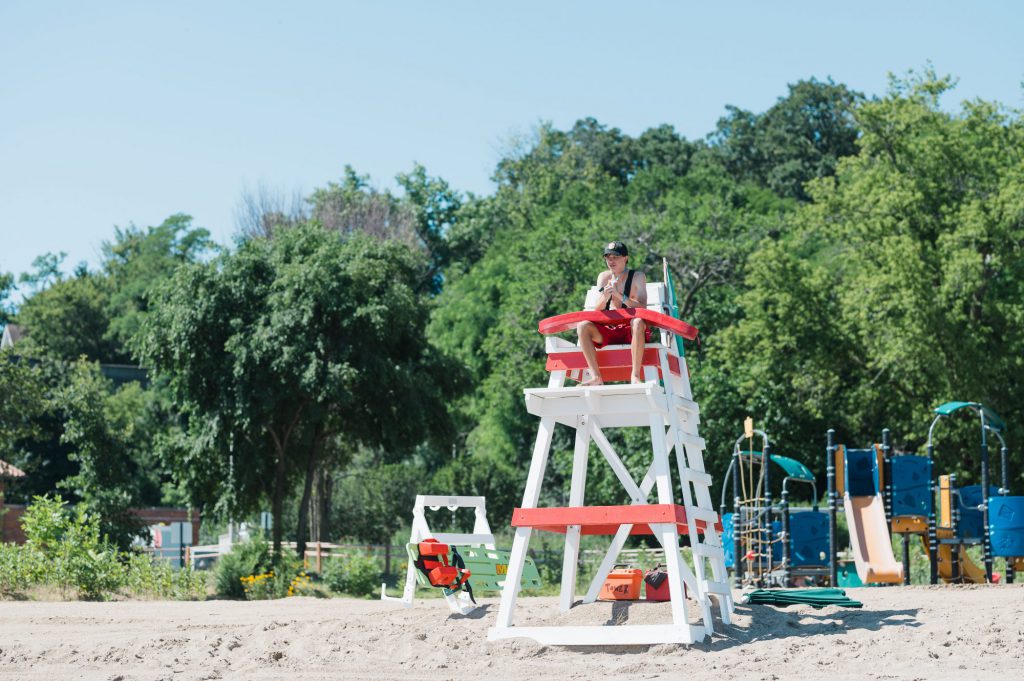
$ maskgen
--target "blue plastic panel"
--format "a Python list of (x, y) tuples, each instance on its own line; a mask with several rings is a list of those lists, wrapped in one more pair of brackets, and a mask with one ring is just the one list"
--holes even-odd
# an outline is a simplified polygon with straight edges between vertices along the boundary
[(892, 517), (915, 516), (928, 516), (932, 514), (933, 496), (930, 488), (931, 466), (928, 457), (903, 455), (893, 457), (891, 461), (891, 471), (893, 495), (892, 500)]
[(1024, 497), (1016, 496), (997, 496), (989, 499), (989, 517), (991, 537), (992, 552), (994, 556), (1007, 557), (1015, 557), (1024, 556)]
[(829, 517), (827, 512), (807, 512), (790, 513), (790, 562), (793, 567), (820, 566), (828, 564), (829, 541)]
[[(959, 501), (958, 506), (960, 515), (959, 522), (957, 526), (959, 539), (969, 542), (981, 542), (983, 535), (983, 516), (982, 511), (975, 508), (982, 503), (982, 489), (980, 485), (973, 485), (959, 488)], [(988, 496), (993, 497), (998, 495), (998, 488), (990, 486)]]
[(850, 497), (873, 496), (878, 493), (878, 474), (876, 453), (874, 449), (845, 449), (845, 486), (846, 492)]
[(725, 566), (728, 568), (734, 568), (734, 554), (735, 550), (734, 543), (733, 513), (724, 513), (721, 519), (723, 530), (721, 537), (725, 558)]

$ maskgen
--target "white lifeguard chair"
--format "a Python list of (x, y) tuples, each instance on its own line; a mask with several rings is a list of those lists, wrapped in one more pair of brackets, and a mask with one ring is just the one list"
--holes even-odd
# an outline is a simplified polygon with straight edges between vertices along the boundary
[[(523, 636), (548, 645), (582, 645), (694, 643), (713, 633), (712, 599), (716, 600), (722, 622), (730, 623), (733, 606), (720, 535), (721, 525), (710, 495), (711, 476), (704, 471), (704, 440), (698, 435), (699, 409), (692, 396), (685, 358), (674, 348), (674, 335), (695, 339), (694, 328), (668, 315), (669, 297), (664, 283), (647, 284), (648, 308), (604, 312), (591, 309), (598, 293), (594, 287), (586, 299), (591, 310), (544, 319), (538, 328), (544, 335), (572, 329), (581, 321), (627, 322), (637, 316), (660, 331), (660, 343), (647, 343), (643, 357), (644, 384), (616, 384), (587, 387), (565, 385), (567, 376), (579, 381), (588, 370), (579, 346), (554, 336), (546, 337), (548, 387), (524, 389), (527, 411), (541, 418), (521, 507), (513, 511), (515, 536), (495, 626), (488, 631), (489, 641)], [(671, 600), (671, 623), (610, 626), (516, 626), (513, 622), (518, 589), (510, 587), (518, 583), (534, 529), (566, 534), (559, 610), (568, 611), (575, 602), (580, 534), (612, 534), (611, 543), (583, 599), (584, 604), (595, 601), (629, 534), (653, 534), (664, 548)], [(537, 508), (556, 423), (576, 429), (569, 507)], [(629, 497), (630, 505), (589, 507), (584, 504), (589, 445), (593, 440)], [(636, 483), (605, 435), (605, 429), (640, 426), (651, 429), (652, 460), (641, 482)], [(604, 347), (596, 352), (604, 380), (629, 380), (631, 361), (629, 345)], [(673, 451), (681, 483), (681, 505), (675, 504), (669, 458)], [(695, 568), (691, 571), (680, 552), (680, 532), (687, 534)], [(691, 621), (685, 601), (687, 597), (697, 601), (699, 617)], [(656, 503), (649, 501), (652, 490), (656, 490)]]
[[(486, 497), (468, 496), (417, 495), (413, 509), (413, 516), (409, 544), (414, 545), (432, 537), (440, 543), (452, 546), (481, 546), (487, 549), (495, 549), (495, 541), (486, 517)], [(433, 532), (427, 523), (426, 509), (439, 510), (443, 506), (453, 513), (460, 508), (474, 508), (474, 525), (472, 533)], [(386, 594), (386, 584), (381, 585), (381, 600), (398, 603), (407, 608), (412, 607), (418, 578), (418, 571), (414, 564), (414, 560), (410, 557), (402, 597), (393, 597)], [(477, 608), (466, 591), (461, 591), (454, 593), (446, 593), (445, 598), (451, 611), (456, 614), (465, 615)]]

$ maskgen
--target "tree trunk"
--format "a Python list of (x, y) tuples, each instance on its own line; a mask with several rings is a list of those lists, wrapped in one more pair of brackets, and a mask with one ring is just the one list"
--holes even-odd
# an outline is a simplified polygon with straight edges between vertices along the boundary
[(279, 446), (277, 450), (277, 461), (275, 467), (275, 478), (272, 502), (272, 531), (273, 551), (275, 556), (280, 556), (283, 533), (282, 519), (283, 513), (283, 500), (285, 492), (285, 485), (286, 461), (284, 448)]
[(332, 538), (331, 526), (330, 521), (331, 515), (333, 488), (333, 481), (330, 473), (327, 469), (322, 467), (319, 472), (318, 487), (318, 532), (317, 537), (320, 542), (330, 542)]
[(319, 453), (323, 445), (322, 439), (319, 428), (313, 439), (307, 462), (303, 491), (299, 509), (297, 546), (296, 550), (299, 557), (305, 559), (306, 544), (308, 537), (308, 525), (310, 505), (310, 501), (317, 462), (319, 458)]
[(308, 522), (310, 540), (321, 542), (320, 536), (321, 514), (321, 502), (322, 484), (321, 480), (323, 474), (322, 467), (319, 466), (315, 469), (312, 490), (312, 494), (310, 502), (309, 523)]

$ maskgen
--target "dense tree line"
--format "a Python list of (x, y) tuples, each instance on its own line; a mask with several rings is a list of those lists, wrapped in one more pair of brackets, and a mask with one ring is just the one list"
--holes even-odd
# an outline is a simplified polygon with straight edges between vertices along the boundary
[[(253, 200), (234, 248), (220, 250), (185, 216), (173, 216), (157, 228), (117, 230), (99, 269), (62, 276), (57, 256), (42, 257), (23, 283), (33, 291), (17, 310), (4, 301), (14, 277), (0, 277), (0, 315), (22, 324), (28, 335), (2, 370), (4, 456), (30, 473), (15, 496), (59, 486), (101, 511), (113, 529), (131, 504), (184, 501), (222, 518), (272, 508), (276, 539), (335, 539), (344, 532), (368, 541), (386, 541), (400, 525), (415, 493), (486, 494), (497, 525), (518, 500), (537, 425), (522, 405), (522, 388), (544, 384), (543, 343), (535, 324), (544, 317), (578, 308), (601, 266), (601, 244), (616, 238), (630, 244), (631, 264), (659, 279), (663, 258), (672, 271), (683, 316), (701, 330), (699, 343), (686, 347), (713, 474), (721, 476), (744, 417), (751, 414), (785, 452), (823, 473), (824, 431), (832, 426), (851, 445), (876, 441), (887, 426), (901, 449), (922, 448), (932, 406), (950, 399), (980, 400), (1008, 419), (1010, 443), (1021, 443), (1024, 292), (1024, 135), (1020, 114), (990, 102), (965, 102), (952, 112), (939, 105), (953, 83), (929, 71), (893, 81), (885, 96), (868, 98), (832, 81), (802, 80), (766, 112), (754, 113), (730, 107), (706, 140), (687, 140), (665, 125), (633, 137), (588, 118), (563, 131), (546, 124), (503, 156), (494, 170), (495, 191), (487, 196), (465, 195), (419, 166), (398, 177), (400, 192), (380, 191), (350, 168), (290, 212)], [(975, 431), (961, 423), (942, 436), (938, 468), (977, 479)], [(150, 372), (146, 386), (107, 386), (92, 363), (143, 363)], [(556, 436), (547, 502), (559, 503), (573, 449), (568, 431)], [(587, 491), (597, 501), (616, 502), (614, 479), (595, 456)], [(643, 466), (648, 446), (640, 432), (619, 434), (628, 465)], [(1014, 491), (1024, 485), (1024, 457), (1013, 453)]]

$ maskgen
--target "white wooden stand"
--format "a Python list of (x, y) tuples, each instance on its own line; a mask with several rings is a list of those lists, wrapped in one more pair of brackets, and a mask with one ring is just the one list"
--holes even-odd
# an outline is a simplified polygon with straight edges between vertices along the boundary
[[(428, 538), (434, 538), (440, 543), (457, 546), (481, 545), (489, 549), (495, 549), (495, 541), (487, 520), (485, 497), (467, 496), (417, 495), (413, 510), (413, 518), (409, 543), (416, 544)], [(456, 533), (435, 533), (430, 529), (425, 516), (425, 509), (439, 510), (442, 506), (453, 512), (459, 508), (474, 508), (474, 527), (472, 534)], [(412, 606), (417, 582), (417, 570), (411, 559), (408, 564), (406, 578), (402, 597), (394, 597), (386, 595), (386, 584), (381, 585), (381, 600), (399, 603), (408, 608)], [(465, 590), (444, 596), (452, 612), (465, 615), (477, 608)]]
[[(555, 337), (546, 338), (551, 373), (548, 387), (524, 390), (528, 412), (541, 418), (521, 507), (514, 512), (512, 525), (516, 528), (505, 588), (501, 596), (496, 625), (488, 631), (489, 640), (524, 637), (552, 645), (581, 645), (694, 643), (713, 633), (712, 598), (716, 600), (722, 622), (730, 623), (733, 605), (717, 523), (719, 519), (710, 495), (711, 477), (705, 471), (703, 458), (704, 440), (698, 435), (699, 409), (692, 397), (686, 364), (663, 333), (661, 343), (647, 343), (644, 364), (644, 385), (618, 384), (589, 387), (565, 387), (567, 368), (558, 369), (559, 359), (581, 352), (577, 346)], [(595, 601), (630, 532), (644, 524), (664, 547), (671, 599), (672, 624), (603, 626), (515, 626), (513, 622), (519, 583), (532, 532), (537, 528), (566, 532), (559, 610), (566, 612), (574, 605), (581, 533), (605, 533), (615, 526), (612, 542), (582, 601), (586, 604)], [(568, 508), (537, 509), (555, 424), (571, 426), (576, 432)], [(584, 504), (587, 465), (591, 440), (608, 463), (631, 501), (629, 506), (588, 508)], [(648, 427), (651, 435), (651, 463), (639, 484), (633, 479), (605, 435), (607, 428)], [(673, 452), (681, 483), (681, 506), (675, 505), (669, 455)], [(680, 553), (680, 526), (686, 529), (695, 568), (692, 572)], [(685, 602), (683, 584), (698, 606), (699, 618), (691, 621)], [(622, 357), (628, 346), (610, 346), (598, 351), (598, 357)], [(656, 491), (656, 502), (650, 503), (651, 491)]]

